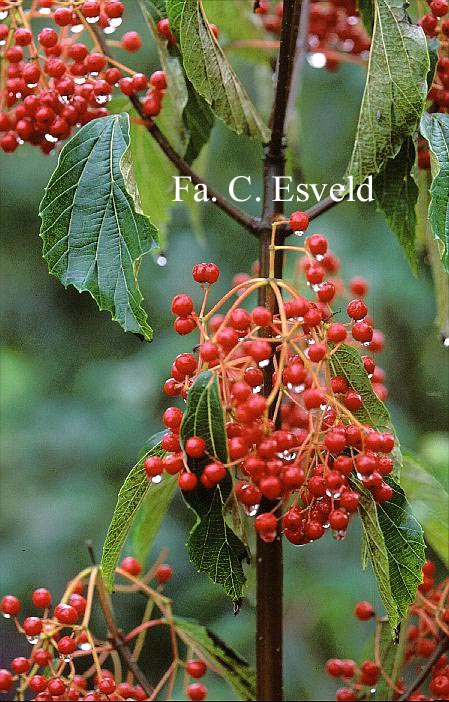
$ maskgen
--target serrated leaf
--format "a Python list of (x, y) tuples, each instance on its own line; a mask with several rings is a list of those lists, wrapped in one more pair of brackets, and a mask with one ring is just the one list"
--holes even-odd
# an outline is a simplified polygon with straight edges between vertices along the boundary
[(415, 209), (418, 198), (418, 188), (411, 174), (415, 161), (415, 147), (412, 138), (408, 137), (404, 142), (396, 156), (387, 160), (380, 172), (373, 179), (373, 188), (379, 210), (383, 212), (390, 228), (397, 237), (414, 272), (417, 272), (417, 260), (415, 240), (416, 234), (416, 214)]
[(356, 184), (364, 181), (367, 176), (379, 172), (386, 160), (395, 157), (405, 139), (413, 134), (424, 109), (427, 92), (426, 80), (429, 68), (429, 58), (425, 35), (421, 27), (412, 24), (407, 14), (402, 0), (374, 0), (374, 24), (367, 76), (352, 154), (345, 177), (353, 176)]
[[(114, 574), (120, 554), (133, 523), (146, 497), (156, 486), (149, 481), (143, 466), (143, 462), (148, 455), (164, 456), (165, 452), (161, 447), (161, 442), (164, 432), (159, 432), (149, 439), (146, 446), (137, 463), (131, 470), (120, 489), (117, 502), (103, 547), (101, 565), (105, 584), (108, 590), (112, 591), (114, 584)], [(170, 480), (171, 476), (164, 475), (162, 481)]]
[[(159, 0), (155, 6), (155, 0), (141, 0), (141, 5), (156, 44), (162, 67), (166, 73), (168, 86), (168, 93), (171, 98), (174, 118), (169, 130), (164, 132), (170, 135), (170, 140), (172, 144), (188, 163), (192, 163), (199, 155), (203, 146), (208, 142), (214, 122), (214, 117), (210, 108), (203, 98), (197, 94), (187, 77), (183, 68), (181, 54), (177, 45), (169, 46), (165, 39), (159, 35), (156, 26), (157, 20), (167, 16), (165, 0), (162, 4)], [(178, 144), (173, 144), (173, 135), (178, 136)]]
[(387, 701), (397, 699), (397, 693), (394, 688), (399, 682), (403, 668), (406, 640), (407, 642), (407, 626), (401, 627), (398, 640), (392, 638), (388, 621), (381, 620), (376, 623), (376, 632), (375, 636), (377, 643), (377, 649), (381, 665), (381, 673), (375, 687), (375, 691), (371, 699), (381, 701)]
[[(199, 483), (195, 490), (183, 493), (184, 499), (197, 516), (197, 521), (190, 534), (187, 546), (190, 558), (199, 571), (207, 574), (212, 581), (222, 586), (227, 594), (235, 601), (241, 598), (245, 581), (242, 562), (248, 555), (246, 547), (227, 524), (223, 513), (226, 501), (232, 489), (232, 480), (229, 474), (214, 489), (208, 490)], [(199, 478), (206, 464), (215, 459), (223, 463), (228, 463), (228, 455), (224, 413), (220, 395), (218, 379), (213, 372), (208, 371), (200, 373), (188, 393), (187, 407), (180, 430), (181, 445), (184, 446), (186, 439), (192, 436), (200, 436), (205, 440), (209, 457), (198, 459), (188, 459), (189, 467)]]
[(341, 344), (332, 354), (329, 361), (332, 372), (345, 378), (351, 388), (356, 390), (361, 395), (363, 402), (363, 406), (352, 414), (362, 423), (367, 423), (374, 427), (381, 429), (391, 428), (391, 420), (389, 412), (383, 402), (378, 398), (374, 392), (369, 378), (363, 365), (363, 362), (357, 349), (347, 344)]
[(351, 478), (352, 483), (360, 494), (359, 512), (361, 517), (366, 547), (373, 567), (378, 589), (388, 615), (391, 630), (393, 637), (397, 626), (406, 614), (409, 606), (414, 600), (418, 586), (422, 578), (421, 570), (425, 559), (425, 549), (422, 529), (412, 513), (403, 491), (393, 478), (388, 476), (384, 479), (393, 489), (392, 499), (376, 506), (373, 496), (358, 480)]
[(424, 534), (427, 542), (448, 568), (449, 566), (448, 546), (449, 542), (449, 519), (448, 512), (449, 496), (446, 490), (439, 482), (422, 464), (417, 457), (405, 454), (403, 458), (403, 469), (401, 477), (401, 483), (413, 510), (424, 530)]
[(200, 653), (211, 665), (212, 669), (218, 669), (219, 674), (225, 679), (240, 699), (252, 701), (256, 699), (256, 677), (255, 670), (236, 652), (211, 631), (193, 620), (177, 617), (173, 617), (172, 622), (177, 632), (187, 645), (192, 646), (196, 654)]
[(195, 89), (211, 107), (213, 112), (238, 134), (246, 134), (261, 141), (268, 141), (269, 131), (258, 114), (245, 89), (211, 31), (202, 5), (201, 0), (167, 0), (167, 9), (172, 28), (179, 40), (184, 68)]
[(101, 310), (107, 310), (124, 329), (142, 335), (147, 341), (152, 339), (152, 330), (147, 321), (147, 315), (141, 305), (143, 299), (138, 285), (137, 272), (141, 257), (157, 245), (157, 230), (142, 213), (129, 151), (130, 137), (128, 114), (120, 114), (97, 119), (82, 127), (62, 149), (57, 166), (47, 187), (39, 212), (42, 222), (40, 235), (43, 240), (43, 255), (48, 264), (50, 273), (56, 276), (65, 287), (72, 285), (80, 292), (89, 291)]
[(428, 215), (434, 237), (440, 240), (444, 248), (442, 255), (443, 264), (447, 272), (449, 272), (449, 115), (441, 113), (425, 113), (421, 120), (421, 133), (428, 140), (431, 157), (432, 181), (430, 190), (431, 196)]

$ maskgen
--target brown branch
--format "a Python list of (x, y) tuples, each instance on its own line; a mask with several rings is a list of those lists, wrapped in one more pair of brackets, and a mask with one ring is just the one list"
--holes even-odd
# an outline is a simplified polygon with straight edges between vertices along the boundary
[[(96, 587), (100, 604), (108, 631), (108, 640), (119, 655), (123, 663), (132, 673), (137, 681), (143, 689), (148, 698), (153, 693), (153, 689), (144, 673), (133, 658), (132, 653), (126, 644), (124, 643), (122, 635), (116, 624), (109, 595), (106, 590), (101, 572), (99, 569), (97, 576), (96, 583)], [(96, 560), (91, 541), (87, 541), (86, 546), (90, 556), (93, 565), (97, 565)]]
[(449, 637), (444, 636), (436, 648), (426, 664), (421, 670), (419, 674), (407, 690), (398, 698), (398, 702), (403, 702), (409, 699), (413, 692), (415, 692), (423, 683), (431, 672), (433, 667), (443, 653), (449, 649)]
[[(257, 673), (257, 701), (280, 702), (283, 698), (283, 574), (282, 537), (279, 527), (276, 539), (271, 544), (257, 538), (256, 570), (257, 574), (257, 622), (256, 645)], [(277, 67), (276, 87), (271, 122), (271, 139), (265, 150), (263, 182), (264, 190), (262, 221), (259, 242), (260, 275), (268, 278), (272, 222), (283, 213), (283, 202), (277, 203), (274, 198), (275, 177), (284, 175), (285, 163), (284, 153), (286, 117), (295, 57), (301, 4), (301, 0), (284, 0), (284, 10)], [(277, 302), (271, 285), (260, 289), (259, 304), (266, 306), (273, 314), (277, 311)], [(274, 367), (272, 361), (264, 370), (264, 384), (263, 391), (266, 398), (271, 392)], [(282, 278), (283, 260), (282, 252), (278, 251), (275, 257), (275, 278)], [(276, 232), (276, 245), (283, 242), (286, 233), (279, 227)], [(271, 509), (277, 505), (266, 500), (261, 504), (260, 513)], [(269, 335), (271, 330), (261, 330), (262, 335)]]
[[(173, 164), (181, 175), (191, 178), (191, 182), (195, 185), (202, 184), (206, 186), (209, 199), (215, 205), (248, 231), (255, 236), (259, 236), (260, 226), (260, 222), (235, 206), (220, 193), (208, 185), (174, 149), (156, 124), (144, 114), (140, 100), (136, 95), (131, 95), (130, 100), (138, 113), (145, 123), (146, 129), (158, 144), (167, 157)], [(109, 47), (98, 28), (94, 25), (89, 25), (105, 57), (114, 60)]]

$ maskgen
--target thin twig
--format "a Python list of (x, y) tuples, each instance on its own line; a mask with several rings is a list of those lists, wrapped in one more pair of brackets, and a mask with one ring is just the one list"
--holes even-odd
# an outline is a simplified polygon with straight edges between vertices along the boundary
[[(190, 178), (193, 185), (197, 185), (201, 184), (206, 186), (209, 199), (214, 204), (253, 235), (258, 236), (260, 229), (260, 225), (259, 221), (233, 205), (233, 204), (217, 191), (208, 185), (174, 149), (156, 124), (144, 114), (141, 102), (137, 95), (131, 95), (130, 100), (136, 110), (145, 123), (146, 129), (158, 144), (167, 157), (174, 165), (180, 174)], [(110, 49), (100, 31), (95, 25), (90, 26), (106, 58), (110, 58), (112, 63), (116, 62), (111, 53)]]
[(443, 653), (449, 649), (449, 637), (444, 636), (429, 659), (426, 665), (422, 668), (420, 673), (406, 691), (398, 698), (398, 702), (402, 702), (408, 700), (412, 694), (414, 692), (419, 688), (429, 675), (433, 667)]
[[(109, 634), (108, 639), (113, 647), (118, 653), (123, 663), (133, 674), (136, 680), (141, 686), (149, 698), (153, 692), (153, 689), (145, 675), (133, 658), (131, 651), (125, 644), (121, 633), (116, 624), (111, 603), (102, 576), (101, 571), (99, 569), (96, 580), (96, 586), (100, 604)], [(96, 565), (96, 560), (91, 541), (87, 541), (86, 545), (93, 565)]]

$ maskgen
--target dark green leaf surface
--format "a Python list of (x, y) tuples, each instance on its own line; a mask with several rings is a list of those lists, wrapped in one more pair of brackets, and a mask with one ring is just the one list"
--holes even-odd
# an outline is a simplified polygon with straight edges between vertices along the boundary
[[(161, 440), (164, 432), (160, 432), (149, 439), (137, 463), (131, 470), (120, 489), (117, 502), (103, 547), (101, 566), (106, 587), (112, 592), (114, 584), (114, 573), (120, 554), (129, 532), (140, 509), (146, 497), (153, 489), (158, 488), (158, 493), (161, 493), (163, 483), (167, 482), (167, 494), (172, 483), (169, 476), (164, 475), (162, 483), (155, 485), (148, 480), (143, 465), (144, 458), (149, 455), (157, 455), (162, 456), (166, 454), (161, 447)], [(158, 513), (157, 518), (160, 524), (163, 514)], [(165, 500), (168, 507), (169, 500)]]
[(238, 134), (245, 134), (265, 142), (269, 137), (268, 129), (263, 123), (241, 82), (215, 38), (211, 30), (202, 5), (201, 0), (168, 0), (167, 8), (172, 28), (179, 40), (184, 68), (197, 93), (202, 96), (211, 107), (213, 112)]
[(432, 181), (430, 190), (431, 196), (428, 215), (434, 237), (440, 240), (444, 248), (442, 258), (446, 271), (449, 272), (449, 115), (441, 113), (426, 114), (421, 118), (421, 132), (428, 141), (431, 155)]
[(213, 668), (218, 668), (221, 674), (241, 700), (256, 700), (256, 677), (255, 672), (243, 658), (207, 628), (190, 619), (175, 617), (173, 622), (179, 636), (185, 641), (187, 645), (192, 646), (196, 654), (200, 653), (211, 663)]
[(415, 240), (416, 236), (416, 216), (415, 209), (418, 198), (418, 188), (411, 174), (415, 161), (415, 148), (412, 138), (408, 137), (404, 142), (400, 150), (396, 156), (387, 160), (382, 169), (373, 179), (373, 188), (379, 210), (383, 212), (390, 228), (397, 237), (412, 268), (416, 273), (417, 267), (417, 260)]
[(157, 245), (157, 230), (142, 212), (129, 152), (130, 136), (128, 114), (120, 114), (95, 120), (82, 127), (62, 149), (56, 169), (51, 178), (40, 206), (41, 226), (40, 235), (43, 240), (43, 255), (49, 266), (49, 271), (59, 279), (64, 286), (73, 285), (80, 292), (89, 291), (101, 310), (107, 310), (124, 330), (141, 334), (147, 341), (152, 339), (152, 330), (147, 321), (147, 314), (141, 306), (142, 298), (138, 285), (137, 272), (141, 257)]
[(374, 19), (374, 0), (357, 0), (357, 6), (364, 25), (365, 29), (369, 36), (372, 36), (373, 27)]
[[(212, 581), (223, 586), (226, 593), (234, 600), (238, 600), (242, 595), (245, 579), (242, 566), (242, 560), (248, 557), (246, 548), (226, 522), (223, 511), (232, 486), (231, 476), (228, 476), (211, 491), (199, 484), (195, 490), (183, 493), (186, 502), (196, 513), (197, 521), (190, 534), (187, 545), (190, 558), (199, 571), (207, 574)], [(199, 477), (205, 465), (214, 459), (226, 463), (228, 459), (224, 414), (220, 396), (217, 377), (209, 370), (200, 374), (189, 391), (187, 409), (181, 426), (180, 437), (182, 446), (189, 436), (201, 436), (206, 442), (208, 454), (213, 458), (189, 459), (189, 466)]]
[(177, 477), (164, 473), (161, 482), (156, 484), (150, 484), (150, 487), (137, 514), (136, 518), (131, 530), (130, 539), (132, 548), (134, 555), (141, 563), (145, 562), (171, 502), (177, 489)]
[(406, 137), (413, 134), (424, 109), (427, 90), (426, 80), (429, 68), (429, 59), (425, 34), (421, 28), (412, 24), (407, 14), (402, 0), (374, 0), (374, 19), (372, 41), (366, 82), (352, 154), (345, 176), (353, 176), (355, 183), (362, 183), (369, 174), (377, 174), (387, 159), (395, 157)]
[(414, 513), (423, 527), (426, 540), (445, 565), (449, 568), (449, 556), (448, 552), (449, 536), (449, 518), (448, 511), (449, 497), (447, 491), (416, 457), (409, 455), (403, 455), (403, 468), (401, 476), (401, 484), (406, 494)]
[(387, 476), (386, 480), (394, 490), (392, 500), (376, 505), (371, 493), (364, 488), (360, 482), (353, 479), (353, 483), (360, 496), (359, 512), (362, 520), (365, 546), (370, 558), (379, 591), (389, 618), (392, 634), (405, 615), (409, 606), (414, 600), (417, 588), (422, 578), (421, 569), (425, 559), (423, 533), (419, 524), (412, 514), (411, 509), (400, 486), (391, 478)]

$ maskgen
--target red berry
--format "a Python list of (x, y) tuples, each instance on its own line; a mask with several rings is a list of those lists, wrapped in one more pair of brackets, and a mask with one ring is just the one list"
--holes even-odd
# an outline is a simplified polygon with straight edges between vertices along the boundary
[(33, 654), (33, 661), (40, 667), (46, 667), (53, 657), (51, 653), (50, 653), (48, 649), (38, 648), (40, 649), (35, 650)]
[(64, 636), (58, 641), (57, 648), (59, 653), (63, 655), (70, 655), (76, 650), (77, 646), (76, 641), (69, 636)]
[(85, 17), (92, 18), (99, 18), (100, 12), (100, 2), (97, 0), (85, 0), (81, 6), (81, 11)]
[(139, 575), (142, 570), (142, 566), (140, 562), (136, 559), (130, 556), (123, 559), (120, 565), (122, 569), (131, 575), (136, 576), (135, 577)]
[(140, 36), (137, 32), (133, 31), (129, 31), (123, 35), (121, 42), (124, 49), (131, 52), (135, 52), (139, 50), (142, 45), (142, 41)]
[(29, 688), (35, 693), (39, 693), (44, 691), (47, 687), (47, 680), (44, 676), (40, 675), (34, 675), (29, 682)]
[(173, 574), (173, 568), (168, 564), (162, 564), (157, 567), (155, 574), (155, 578), (157, 582), (161, 584), (165, 583), (170, 580)]
[(354, 612), (356, 617), (360, 620), (363, 621), (369, 620), (375, 616), (375, 612), (372, 604), (366, 601), (361, 601), (356, 604)]
[(186, 670), (188, 674), (192, 677), (196, 679), (203, 677), (206, 672), (207, 668), (206, 664), (203, 660), (197, 659), (187, 660), (186, 666)]
[(167, 87), (167, 80), (165, 71), (159, 70), (153, 73), (150, 77), (150, 82), (149, 80), (151, 86), (158, 90), (165, 90)]
[(54, 12), (53, 18), (56, 24), (61, 27), (69, 26), (72, 21), (73, 13), (71, 9), (67, 7), (57, 7)]
[(433, 15), (438, 18), (443, 16), (448, 13), (449, 5), (447, 0), (433, 0), (430, 4), (430, 9)]
[(150, 479), (157, 476), (161, 475), (163, 471), (164, 467), (163, 461), (161, 457), (157, 456), (148, 456), (144, 461), (143, 465), (148, 478)]
[(307, 245), (310, 251), (313, 255), (323, 255), (327, 252), (328, 243), (327, 238), (320, 234), (315, 234), (305, 240)]
[(361, 297), (366, 295), (368, 291), (368, 285), (365, 279), (361, 277), (354, 277), (350, 282), (350, 289), (353, 294)]
[(188, 317), (192, 313), (194, 308), (193, 301), (191, 297), (185, 294), (179, 294), (173, 298), (171, 307), (173, 314), (179, 317)]
[(30, 668), (30, 662), (28, 658), (22, 657), (16, 657), (11, 662), (11, 669), (17, 674), (22, 674), (27, 672)]
[(204, 468), (203, 475), (206, 476), (207, 480), (214, 485), (223, 480), (227, 475), (226, 469), (222, 463), (214, 462), (209, 464)]
[(175, 430), (179, 428), (181, 424), (183, 416), (183, 411), (176, 407), (169, 407), (164, 411), (163, 418), (163, 422), (166, 427)]
[(111, 677), (107, 676), (102, 679), (98, 684), (98, 688), (101, 693), (106, 695), (110, 695), (115, 692), (116, 686), (115, 680)]
[(55, 617), (61, 624), (72, 625), (76, 623), (79, 616), (77, 610), (73, 606), (66, 604), (61, 603), (56, 606), (54, 612)]
[(178, 370), (182, 375), (182, 376), (191, 375), (195, 372), (197, 366), (197, 362), (195, 357), (191, 354), (187, 353), (182, 353), (177, 356), (175, 360), (175, 365)]
[(0, 692), (8, 692), (12, 685), (13, 677), (10, 671), (5, 669), (0, 669)]
[(331, 323), (327, 331), (327, 336), (330, 342), (339, 343), (345, 340), (347, 335), (347, 331), (345, 325), (340, 323)]
[(44, 28), (38, 35), (38, 40), (41, 45), (45, 48), (51, 48), (55, 46), (58, 42), (58, 36), (56, 32), (51, 28)]
[(193, 317), (189, 316), (190, 317), (177, 317), (174, 323), (174, 328), (176, 332), (180, 335), (186, 335), (192, 332), (196, 327), (196, 323)]
[(24, 621), (22, 625), (26, 635), (30, 637), (38, 636), (42, 631), (43, 626), (41, 618), (35, 617), (27, 617)]
[(364, 321), (359, 321), (354, 324), (352, 328), (352, 335), (354, 339), (362, 343), (368, 343), (371, 341), (373, 334), (373, 329), (371, 325)]
[(363, 401), (361, 395), (357, 392), (353, 390), (348, 390), (345, 394), (343, 400), (344, 404), (348, 409), (352, 411), (356, 411), (360, 409), (363, 405)]
[(206, 442), (201, 437), (196, 436), (190, 437), (186, 440), (184, 448), (188, 456), (192, 458), (199, 458), (203, 456), (205, 452), (206, 448)]
[(355, 320), (360, 320), (364, 318), (368, 314), (368, 309), (364, 301), (359, 299), (355, 299), (350, 302), (347, 307), (347, 312), (350, 317)]
[(108, 0), (105, 5), (104, 8), (105, 13), (108, 17), (112, 19), (116, 19), (120, 18), (123, 14), (124, 10), (124, 3), (119, 0)]
[(350, 688), (341, 688), (336, 691), (336, 702), (354, 702), (358, 699), (356, 693)]
[(57, 697), (61, 697), (66, 692), (66, 688), (64, 682), (59, 678), (54, 677), (50, 680), (47, 687), (49, 693), (53, 696)]
[(219, 350), (217, 346), (211, 342), (206, 342), (200, 345), (199, 354), (201, 359), (205, 362), (211, 362), (217, 359), (219, 355)]
[(305, 231), (308, 227), (309, 223), (309, 219), (308, 215), (304, 212), (300, 211), (295, 211), (290, 215), (289, 222), (290, 229), (294, 231)]
[(86, 609), (87, 603), (86, 599), (81, 595), (77, 593), (73, 593), (70, 597), (69, 604), (76, 609), (79, 615), (83, 615)]
[(2, 598), (1, 603), (1, 609), (4, 614), (15, 617), (19, 614), (21, 608), (21, 604), (20, 600), (16, 597), (12, 595), (7, 595)]
[(184, 471), (179, 474), (178, 479), (178, 484), (181, 490), (186, 491), (191, 491), (196, 488), (198, 481), (197, 477), (193, 472)]
[(340, 677), (343, 671), (343, 662), (339, 659), (329, 659), (326, 663), (325, 668), (327, 673), (333, 677)]
[(33, 36), (31, 31), (26, 28), (18, 28), (14, 34), (14, 38), (17, 45), (22, 46), (28, 46), (32, 41)]
[(266, 512), (257, 516), (255, 520), (255, 528), (258, 533), (261, 534), (269, 532), (276, 532), (277, 526), (277, 520), (274, 514), (270, 512)]
[(200, 683), (193, 683), (187, 687), (187, 694), (189, 698), (193, 701), (200, 701), (205, 699), (207, 695), (207, 690), (206, 686)]

